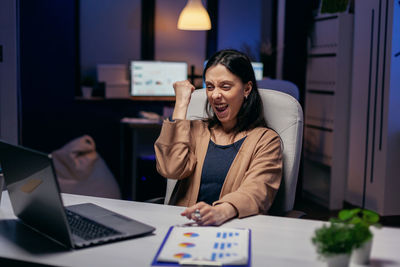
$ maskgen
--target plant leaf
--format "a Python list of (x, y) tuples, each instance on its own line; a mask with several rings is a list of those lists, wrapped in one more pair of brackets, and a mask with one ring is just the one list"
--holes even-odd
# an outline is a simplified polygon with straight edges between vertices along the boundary
[(353, 217), (353, 213), (349, 210), (346, 209), (342, 210), (341, 210), (338, 215), (339, 219), (343, 221), (346, 221), (352, 218)]
[(351, 213), (354, 215), (352, 216), (358, 215), (361, 211), (361, 209), (359, 208), (355, 208), (351, 210)]
[(370, 225), (378, 222), (380, 218), (378, 214), (370, 210), (363, 210), (362, 213), (363, 213), (363, 217), (364, 221), (365, 221)]
[(362, 219), (359, 217), (355, 217), (351, 219), (349, 223), (352, 224), (360, 224), (364, 223)]

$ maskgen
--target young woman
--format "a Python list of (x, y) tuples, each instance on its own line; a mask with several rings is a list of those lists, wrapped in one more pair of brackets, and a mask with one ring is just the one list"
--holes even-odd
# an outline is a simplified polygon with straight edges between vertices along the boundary
[(191, 95), (195, 88), (189, 81), (181, 81), (174, 84), (176, 99), (172, 120), (164, 120), (161, 133), (155, 144), (155, 148), (158, 172), (165, 177), (179, 180), (174, 190), (170, 203), (187, 207), (181, 215), (194, 220), (200, 225), (219, 225), (234, 217), (243, 217), (256, 214), (265, 214), (271, 205), (280, 184), (282, 176), (282, 154), (280, 137), (272, 130), (267, 128), (263, 114), (262, 103), (258, 90), (253, 69), (250, 61), (246, 55), (235, 50), (222, 50), (212, 56), (205, 67), (203, 75), (206, 86), (208, 119), (202, 120), (186, 120), (186, 114)]

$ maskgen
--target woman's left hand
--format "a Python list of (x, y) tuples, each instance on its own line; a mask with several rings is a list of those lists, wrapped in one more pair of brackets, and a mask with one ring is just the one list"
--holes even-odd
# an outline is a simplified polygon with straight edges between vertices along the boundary
[[(233, 217), (237, 216), (237, 212), (235, 208), (231, 204), (227, 203), (223, 203), (215, 206), (212, 206), (204, 202), (200, 202), (184, 210), (181, 215), (193, 220), (199, 225), (220, 225)], [(200, 215), (196, 215), (196, 210), (199, 210)]]

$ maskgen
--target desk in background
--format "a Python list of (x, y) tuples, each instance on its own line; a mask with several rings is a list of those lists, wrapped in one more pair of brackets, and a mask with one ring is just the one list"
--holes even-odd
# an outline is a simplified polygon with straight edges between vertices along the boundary
[[(24, 261), (57, 266), (116, 266), (120, 267), (129, 266), (150, 266), (155, 255), (170, 226), (189, 222), (178, 214), (184, 209), (179, 207), (155, 204), (64, 194), (62, 196), (65, 204), (70, 205), (89, 202), (99, 205), (150, 225), (156, 227), (156, 231), (151, 235), (95, 247), (77, 250), (68, 250), (36, 233), (18, 222), (13, 214), (7, 192), (4, 191), (0, 207), (0, 263), (3, 263), (1, 258)], [(322, 221), (258, 215), (242, 219), (235, 219), (223, 225), (225, 227), (250, 228), (252, 232), (251, 249), (252, 267), (279, 266), (319, 266), (323, 264), (317, 258), (315, 247), (311, 244), (311, 238), (316, 228), (322, 225)], [(370, 266), (400, 266), (400, 253), (398, 253), (398, 247), (400, 243), (400, 229), (384, 227), (380, 229), (373, 229), (374, 235), (371, 257), (372, 261)]]
[(130, 118), (123, 118), (120, 124), (121, 129), (120, 148), (121, 153), (120, 170), (122, 181), (121, 188), (123, 199), (142, 201), (158, 197), (164, 197), (166, 188), (166, 180), (157, 173), (155, 165), (155, 159), (154, 144), (160, 133), (161, 127), (161, 122), (144, 119)]

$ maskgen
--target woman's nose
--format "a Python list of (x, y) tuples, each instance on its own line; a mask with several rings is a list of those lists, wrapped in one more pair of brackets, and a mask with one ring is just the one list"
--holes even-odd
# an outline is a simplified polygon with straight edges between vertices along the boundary
[(221, 97), (221, 92), (220, 94), (219, 90), (214, 90), (213, 94), (212, 95), (213, 99), (217, 99)]

